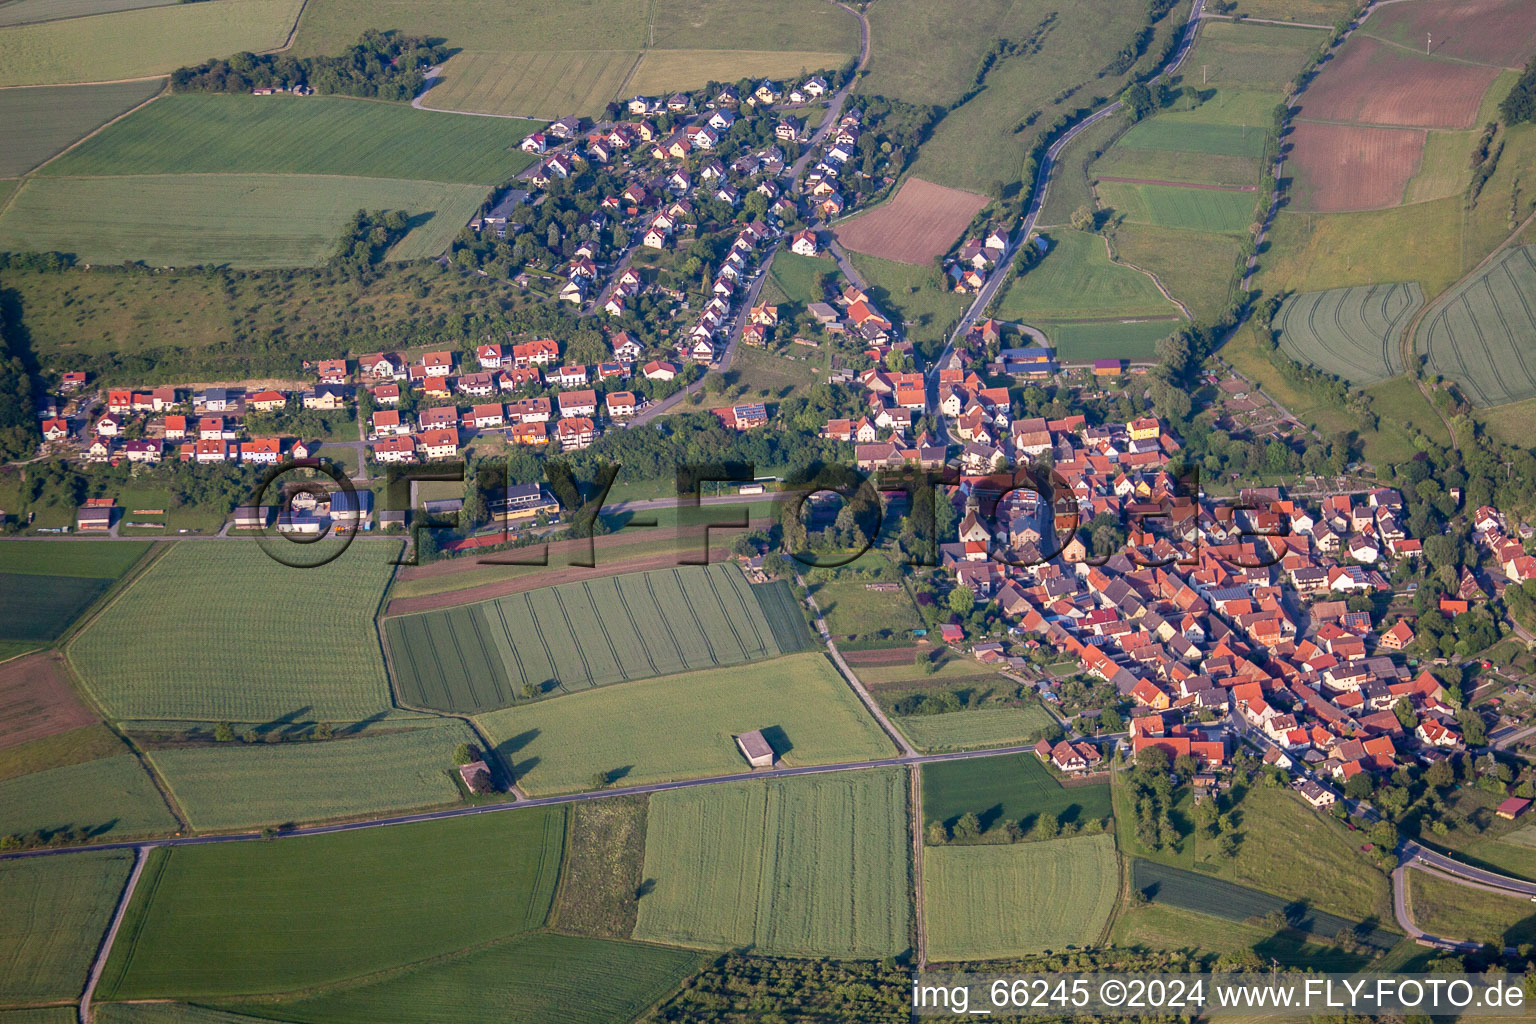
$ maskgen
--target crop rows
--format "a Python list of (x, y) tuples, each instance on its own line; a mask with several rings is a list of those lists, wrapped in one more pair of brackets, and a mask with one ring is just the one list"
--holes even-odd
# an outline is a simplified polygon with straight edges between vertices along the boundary
[(906, 785), (900, 771), (881, 770), (834, 777), (741, 784), (659, 794), (650, 801), (644, 876), (656, 885), (641, 901), (635, 937), (681, 945), (719, 948), (749, 946), (768, 952), (832, 956), (881, 956), (905, 949), (910, 917), (906, 887), (909, 846), (905, 843)]
[(1530, 341), (1536, 334), (1536, 245), (1510, 248), (1471, 279), (1459, 286), (1439, 308), (1419, 326), (1416, 339), (1417, 352), (1428, 356), (1430, 369), (1456, 381), (1476, 404), (1486, 406), (1502, 404), (1536, 396), (1536, 353)]
[(1358, 384), (1371, 384), (1405, 372), (1398, 340), (1401, 329), (1423, 304), (1423, 294), (1417, 283), (1363, 286), (1294, 295), (1285, 301), (1276, 318), (1282, 348), (1296, 361)]
[(1287, 917), (1289, 928), (1332, 942), (1342, 931), (1353, 934), (1358, 941), (1366, 942), (1383, 950), (1389, 949), (1401, 937), (1393, 933), (1310, 908), (1300, 901), (1295, 901), (1204, 875), (1137, 858), (1132, 865), (1132, 884), (1152, 901), (1235, 922), (1242, 922), (1279, 912)]
[(785, 628), (772, 626), (752, 589), (734, 566), (720, 565), (654, 571), (567, 584), (484, 602), (386, 620), (386, 633), (402, 701), (413, 706), (472, 712), (502, 707), (527, 699), (527, 687), (545, 696), (646, 677), (775, 657), (784, 651), (775, 638)]
[(0, 941), (0, 1003), (37, 1002), (78, 998), (85, 981), (87, 970), (133, 863), (132, 852), (92, 852), (63, 857), (0, 863)]

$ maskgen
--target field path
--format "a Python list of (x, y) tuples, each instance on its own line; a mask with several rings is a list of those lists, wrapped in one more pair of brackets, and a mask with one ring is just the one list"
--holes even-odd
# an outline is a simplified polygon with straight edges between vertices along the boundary
[(1112, 263), (1116, 263), (1138, 272), (1149, 278), (1159, 292), (1167, 301), (1176, 306), (1188, 321), (1194, 319), (1187, 306), (1169, 292), (1155, 273), (1122, 259), (1114, 250), (1108, 236), (1103, 236), (1108, 256)]
[[(812, 611), (817, 629), (837, 667), (866, 708), (905, 756), (917, 756), (917, 752), (903, 734), (896, 729), (837, 649), (814, 597), (809, 595), (804, 599)], [(803, 580), (797, 573), (795, 582), (803, 589), (807, 589)]]
[(921, 765), (914, 764), (909, 767), (910, 776), (911, 826), (913, 849), (912, 865), (914, 898), (914, 921), (917, 968), (921, 972), (927, 969), (927, 946), (923, 886), (923, 827), (921, 777)]
[(79, 1024), (92, 1024), (92, 999), (133, 895), (147, 861), (148, 855), (154, 844), (134, 847), (135, 862), (90, 970), (86, 984), (79, 1003)]

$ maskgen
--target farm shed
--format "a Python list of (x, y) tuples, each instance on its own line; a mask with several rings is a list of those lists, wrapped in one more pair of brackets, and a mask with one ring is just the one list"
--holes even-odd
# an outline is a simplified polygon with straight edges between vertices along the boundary
[(77, 529), (84, 531), (108, 531), (111, 527), (115, 512), (114, 499), (89, 499), (77, 512)]
[(748, 762), (753, 768), (771, 767), (775, 759), (774, 751), (763, 735), (760, 729), (735, 736), (736, 744)]
[(1496, 809), (1497, 816), (1508, 820), (1515, 820), (1525, 812), (1531, 803), (1530, 799), (1511, 797), (1500, 803)]

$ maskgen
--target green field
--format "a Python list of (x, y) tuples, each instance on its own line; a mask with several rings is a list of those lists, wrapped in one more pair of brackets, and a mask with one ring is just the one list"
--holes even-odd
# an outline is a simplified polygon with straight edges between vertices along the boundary
[(717, 948), (749, 947), (765, 953), (874, 958), (907, 949), (911, 914), (907, 889), (910, 864), (905, 773), (897, 768), (814, 778), (731, 784), (662, 793), (651, 797), (643, 876), (655, 886), (641, 898), (635, 937), (678, 945)]
[[(1255, 90), (1278, 94), (1312, 53), (1320, 49), (1328, 40), (1326, 30), (1211, 21), (1202, 25), (1198, 44), (1183, 68), (1182, 83), (1204, 88)], [(1299, 0), (1285, 0), (1289, 6), (1295, 7)], [(1203, 73), (1204, 81), (1195, 80)]]
[[(1155, 274), (1169, 292), (1187, 307), (1195, 319), (1212, 322), (1227, 309), (1238, 269), (1242, 261), (1247, 234), (1221, 234), (1121, 223), (1114, 228), (1114, 244), (1118, 257), (1126, 263)], [(1167, 333), (1171, 326), (1165, 324), (1157, 330)]]
[[(642, 53), (623, 90), (625, 94), (659, 94), (681, 89), (699, 89), (709, 82), (738, 80), (742, 77), (780, 80), (797, 78), (806, 73), (835, 71), (848, 63), (857, 47), (856, 36), (847, 50), (833, 51), (825, 48), (836, 43), (838, 39), (816, 39), (810, 41), (808, 49), (650, 49)], [(728, 11), (751, 5), (712, 5), (701, 10)], [(828, 11), (836, 16), (837, 8)]]
[(266, 843), (254, 842), (154, 850), (102, 977), (100, 999), (219, 996), (292, 991), (412, 963), (539, 928), (547, 917), (559, 868), (565, 819), (562, 807), (509, 812)]
[(1220, 190), (1101, 181), (1097, 189), (1104, 204), (1128, 221), (1166, 228), (1180, 228), (1213, 233), (1245, 233), (1254, 220), (1256, 204), (1259, 198), (1256, 193), (1226, 189)]
[(1363, 923), (1317, 910), (1305, 898), (1290, 900), (1256, 889), (1219, 880), (1202, 873), (1192, 872), (1138, 858), (1132, 864), (1132, 885), (1145, 893), (1152, 902), (1165, 904), (1235, 922), (1246, 922), (1279, 911), (1286, 914), (1293, 929), (1328, 943), (1344, 930), (1383, 951), (1395, 944), (1401, 936), (1380, 927), (1382, 920)]
[(38, 541), (0, 545), (0, 643), (31, 646), (54, 641), (150, 548), (148, 544), (137, 542), (94, 542), (87, 544), (63, 541)]
[[(1157, 148), (1141, 148), (1117, 144), (1092, 164), (1091, 175), (1095, 177), (1126, 177), (1152, 180), (1229, 185), (1253, 184), (1260, 179), (1260, 161), (1257, 156), (1209, 154), (1192, 150), (1172, 150)], [(1048, 223), (1065, 225), (1074, 206), (1055, 206), (1057, 212)], [(1156, 122), (1143, 122), (1142, 127)]]
[(474, 734), (460, 722), (453, 721), (434, 727), (367, 732), (355, 738), (261, 744), (230, 743), (149, 751), (150, 760), (165, 779), (191, 824), (197, 829), (228, 829), (379, 814), (458, 802), (460, 793), (451, 776), (453, 752), (460, 742), (474, 743)]
[(132, 852), (82, 853), (66, 857), (0, 862), (0, 919), (6, 923), (0, 930), (0, 1003), (22, 1003), (71, 1000), (80, 997), (89, 967), (134, 863)]
[(894, 722), (914, 746), (926, 752), (997, 746), (1024, 743), (1036, 732), (1052, 723), (1050, 716), (1038, 704), (1025, 707), (983, 708), (932, 715), (919, 715), (894, 718)]
[(33, 178), (25, 182), (0, 220), (0, 249), (72, 252), (85, 263), (140, 261), (156, 266), (227, 265), (250, 268), (319, 265), (333, 253), (346, 223), (358, 209), (402, 210), (411, 215), (412, 229), (389, 253), (392, 259), (419, 259), (440, 254), (486, 198), (486, 188), (424, 181), (331, 176), (240, 174), (170, 175), (99, 178)]
[[(529, 699), (524, 691), (530, 685), (546, 697), (619, 682), (775, 657), (782, 653), (753, 588), (734, 564), (716, 563), (617, 576), (525, 592), (492, 601), (387, 619), (385, 630), (401, 699), (406, 705), (464, 712), (487, 711)], [(808, 645), (808, 636), (802, 628), (801, 648)]]
[(837, 272), (836, 264), (827, 257), (807, 257), (782, 248), (774, 257), (765, 291), (765, 302), (770, 288), (777, 289), (778, 297), (772, 300), (780, 304), (780, 320), (791, 319), (804, 311), (810, 303), (824, 301), (824, 293), (820, 283), (823, 274)]
[(634, 930), (643, 875), (649, 797), (645, 794), (572, 803), (570, 810), (565, 856), (551, 924), (563, 933), (600, 938), (629, 938)]
[(1008, 320), (1049, 320), (1054, 321), (1095, 318), (1126, 318), (1177, 315), (1177, 308), (1162, 297), (1148, 276), (1110, 261), (1103, 239), (1095, 234), (1067, 229), (1054, 231), (1050, 236), (1051, 249), (1037, 266), (1011, 282), (999, 303), (999, 315)]
[(1484, 269), (1455, 288), (1419, 324), (1414, 341), (1417, 354), (1428, 356), (1428, 370), (1456, 381), (1474, 403), (1481, 406), (1494, 406), (1536, 397), (1536, 304), (1536, 246), (1513, 246), (1497, 256)]
[(40, 830), (50, 834), (68, 828), (91, 836), (115, 839), (169, 833), (178, 826), (152, 781), (132, 754), (124, 754), (47, 769), (0, 782), (0, 835), (22, 834)]
[[(642, 54), (634, 50), (576, 51), (518, 52), (465, 51), (450, 58), (424, 99), (424, 105), (436, 110), (510, 114), (554, 119), (571, 114), (599, 118), (633, 72)], [(537, 123), (495, 120), (512, 124)]]
[(1156, 343), (1179, 328), (1183, 322), (1182, 318), (1174, 319), (1133, 319), (1122, 321), (1083, 323), (1056, 323), (1048, 321), (1037, 321), (1056, 347), (1058, 360), (1068, 363), (1083, 363), (1101, 359), (1121, 359), (1151, 362), (1155, 357)]
[[(154, 95), (164, 85), (159, 80), (98, 85), (0, 90), (0, 135), (7, 139), (7, 147), (0, 154), (0, 178), (23, 174), (55, 155), (101, 125)], [(11, 6), (0, 6), (0, 19)]]
[[(205, 3), (171, 5), (0, 29), (0, 86), (103, 82), (157, 75), (216, 56), (282, 47), (303, 4), (301, 0), (214, 0)], [(355, 34), (345, 45), (357, 42)]]
[(6, 747), (0, 749), (0, 781), (47, 770), (111, 757), (124, 753), (126, 749), (120, 737), (104, 724), (97, 723)]
[(1354, 384), (1371, 384), (1405, 373), (1399, 335), (1423, 304), (1423, 295), (1417, 283), (1367, 286), (1292, 295), (1287, 297), (1273, 321), (1280, 334), (1279, 346), (1297, 362), (1340, 377)]
[(45, 169), (48, 176), (144, 175), (229, 172), (334, 175), (495, 185), (515, 176), (535, 158), (516, 147), (524, 136), (541, 126), (533, 121), (467, 117), (445, 117), (405, 105), (337, 96), (289, 97), (210, 94), (182, 94), (166, 96), (104, 130)]
[(904, 322), (907, 337), (922, 349), (940, 350), (951, 327), (971, 302), (970, 297), (953, 293), (943, 283), (938, 272), (931, 266), (914, 266), (851, 251), (849, 258), (856, 271), (864, 278), (867, 289), (876, 307), (897, 323)]
[(1488, 942), (1498, 937), (1500, 945), (1516, 946), (1536, 941), (1536, 910), (1528, 899), (1468, 887), (1432, 872), (1414, 870), (1407, 872), (1409, 909), (1415, 925), (1431, 934), (1453, 939)]
[(517, 937), (440, 962), (414, 966), (383, 978), (296, 1001), (235, 1007), (301, 1024), (374, 1024), (385, 1019), (408, 1020), (416, 1024), (460, 1024), (465, 1021), (497, 1021), (509, 1024), (543, 1024), (556, 1006), (559, 1021), (571, 1024), (605, 1024), (631, 1020), (672, 992), (702, 965), (698, 953), (651, 945), (568, 936), (541, 932)]
[[(191, 1004), (166, 1001), (139, 1003), (93, 1003), (94, 1018), (102, 1024), (260, 1024), (267, 1019)], [(0, 1024), (8, 1023), (0, 1019)]]
[(702, 671), (609, 687), (483, 715), (478, 719), (523, 788), (538, 795), (589, 789), (595, 772), (607, 772), (611, 784), (630, 785), (744, 771), (748, 769), (731, 737), (761, 728), (785, 764), (804, 765), (890, 756), (894, 748), (823, 654), (807, 653), (752, 665)]
[(1223, 919), (1216, 928), (1208, 915), (1163, 903), (1156, 902), (1121, 908), (1112, 927), (1110, 940), (1118, 946), (1155, 950), (1195, 951), (1210, 956), (1255, 954), (1264, 962), (1274, 959), (1281, 965), (1342, 972), (1358, 970), (1371, 960), (1372, 947), (1366, 947), (1368, 953), (1347, 953), (1331, 947), (1336, 935), (1314, 939), (1305, 933), (1277, 932), (1272, 927)]
[(56, 20), (166, 5), (177, 0), (15, 0), (0, 5), (0, 26), (6, 26)]
[(825, 618), (829, 632), (836, 636), (870, 634), (886, 630), (899, 635), (923, 625), (912, 598), (904, 587), (893, 592), (869, 590), (864, 580), (850, 579), (813, 583), (810, 592)]
[(0, 544), (0, 574), (31, 574), (55, 577), (81, 577), (118, 578), (134, 565), (151, 547), (151, 543), (140, 541), (92, 541), (88, 543), (38, 540), (20, 544)]
[(78, 1009), (72, 1005), (0, 1010), (0, 1024), (75, 1024), (78, 1020)]
[[(1062, 787), (1033, 753), (932, 763), (923, 766), (923, 811), (925, 824), (937, 820), (952, 828), (961, 814), (976, 813), (985, 833), (1009, 821), (1018, 822), (1027, 834), (1043, 815), (1053, 815), (1061, 822), (1078, 824), (1110, 818), (1112, 811), (1108, 784)], [(954, 713), (958, 715), (982, 714), (978, 711)]]
[(930, 958), (939, 961), (994, 959), (1097, 944), (1115, 906), (1119, 887), (1119, 871), (1112, 836), (1096, 835), (1023, 844), (927, 848), (923, 854), (924, 908)]
[[(354, 721), (388, 710), (390, 701), (373, 621), (399, 543), (366, 541), (355, 542), (343, 556), (320, 568), (296, 569), (272, 561), (256, 542), (178, 543), (130, 586), (69, 647), (69, 657), (94, 695), (118, 718), (248, 722)], [(148, 627), (153, 628), (153, 644), (143, 641)]]

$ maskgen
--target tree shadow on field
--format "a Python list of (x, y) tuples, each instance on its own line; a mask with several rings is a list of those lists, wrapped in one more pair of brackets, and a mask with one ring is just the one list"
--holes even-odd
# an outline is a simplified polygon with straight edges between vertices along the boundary
[(386, 720), (389, 712), (378, 712), (374, 714), (335, 730), (335, 735), (356, 735), (362, 733), (370, 726)]
[(265, 736), (273, 732), (280, 732), (285, 735), (289, 735), (308, 727), (311, 723), (308, 717), (313, 712), (313, 706), (306, 705), (254, 727), (253, 732), (260, 736)]

